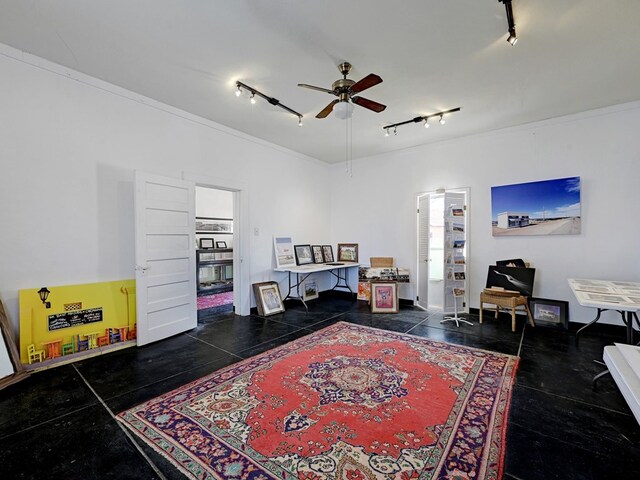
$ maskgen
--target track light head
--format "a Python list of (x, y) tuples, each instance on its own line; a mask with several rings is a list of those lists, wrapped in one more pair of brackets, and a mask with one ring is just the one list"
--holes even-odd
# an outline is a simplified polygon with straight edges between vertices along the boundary
[(253, 93), (252, 94), (250, 98), (250, 102), (251, 104), (255, 104), (256, 102), (255, 96), (255, 92)]
[(512, 0), (498, 0), (503, 3), (504, 3), (506, 12), (508, 27), (509, 37), (508, 35), (507, 42), (513, 46), (516, 44), (517, 40), (514, 17), (513, 15)]
[(302, 122), (302, 118), (301, 115), (298, 119), (298, 126), (301, 127), (303, 126)]
[(424, 122), (424, 128), (428, 129), (430, 125), (428, 123), (428, 117), (425, 117)]
[(390, 135), (389, 130), (389, 129), (388, 127), (385, 131), (385, 137), (388, 137)]
[(442, 125), (444, 125), (446, 122), (444, 118), (444, 116), (442, 113), (440, 116), (439, 123)]
[(237, 97), (241, 96), (242, 90), (241, 91), (241, 87), (238, 83), (237, 85), (237, 91), (236, 89), (235, 94)]

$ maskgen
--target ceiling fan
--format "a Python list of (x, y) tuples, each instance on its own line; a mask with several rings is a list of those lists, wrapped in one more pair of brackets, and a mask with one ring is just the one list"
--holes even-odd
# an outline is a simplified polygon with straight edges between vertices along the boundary
[(331, 94), (339, 97), (330, 103), (321, 111), (315, 117), (320, 119), (325, 118), (333, 111), (335, 105), (344, 103), (343, 116), (340, 118), (346, 118), (350, 102), (373, 111), (380, 114), (387, 106), (366, 98), (354, 95), (374, 86), (383, 81), (381, 77), (372, 73), (356, 82), (346, 78), (353, 66), (347, 62), (343, 62), (337, 67), (344, 77), (333, 82), (332, 89), (328, 89), (306, 84), (298, 84), (298, 86)]

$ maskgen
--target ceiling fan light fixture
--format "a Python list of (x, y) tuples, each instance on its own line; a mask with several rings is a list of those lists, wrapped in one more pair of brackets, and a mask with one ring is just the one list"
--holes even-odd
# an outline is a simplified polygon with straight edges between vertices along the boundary
[(337, 118), (344, 120), (352, 117), (352, 113), (354, 108), (352, 103), (345, 101), (341, 101), (336, 104), (333, 108), (334, 113)]

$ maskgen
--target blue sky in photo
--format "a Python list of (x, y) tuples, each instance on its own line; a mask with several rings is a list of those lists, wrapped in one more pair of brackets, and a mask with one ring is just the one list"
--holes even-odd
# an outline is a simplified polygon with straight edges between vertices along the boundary
[(568, 178), (492, 187), (491, 190), (492, 220), (497, 221), (498, 214), (506, 211), (527, 214), (532, 218), (580, 217), (580, 177), (570, 177)]

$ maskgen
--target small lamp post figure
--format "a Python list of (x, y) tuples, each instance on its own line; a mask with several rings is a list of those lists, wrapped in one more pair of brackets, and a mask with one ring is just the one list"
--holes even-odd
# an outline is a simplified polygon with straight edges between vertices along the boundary
[(48, 287), (43, 287), (37, 292), (42, 302), (45, 306), (47, 309), (51, 307), (51, 303), (46, 300), (51, 292), (46, 288)]

